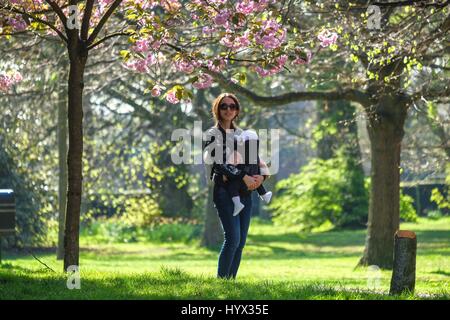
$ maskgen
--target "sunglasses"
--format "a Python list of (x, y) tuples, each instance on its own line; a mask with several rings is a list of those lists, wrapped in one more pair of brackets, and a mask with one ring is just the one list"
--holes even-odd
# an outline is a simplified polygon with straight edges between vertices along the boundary
[(230, 108), (230, 110), (237, 110), (239, 109), (237, 105), (235, 104), (227, 104), (223, 103), (219, 105), (219, 109), (222, 110), (228, 110), (226, 109)]

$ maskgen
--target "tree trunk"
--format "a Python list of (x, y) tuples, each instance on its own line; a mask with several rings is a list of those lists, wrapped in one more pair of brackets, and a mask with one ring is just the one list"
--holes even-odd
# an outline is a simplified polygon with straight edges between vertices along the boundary
[(416, 260), (416, 256), (417, 242), (415, 232), (403, 230), (397, 232), (395, 235), (395, 242), (394, 263), (390, 289), (390, 294), (392, 295), (401, 294), (406, 291), (413, 293), (415, 286)]
[(208, 185), (208, 196), (207, 201), (205, 207), (206, 212), (205, 217), (205, 225), (201, 245), (208, 247), (213, 247), (219, 244), (223, 241), (223, 232), (218, 216), (216, 209), (213, 202), (213, 182)]
[(65, 214), (67, 199), (67, 106), (65, 101), (58, 103), (58, 139), (59, 161), (59, 187), (58, 192), (59, 214), (58, 244), (57, 253), (57, 260), (62, 260), (64, 257), (64, 238)]
[(82, 189), (82, 167), (83, 145), (83, 108), (82, 99), (84, 86), (83, 81), (84, 71), (87, 58), (87, 49), (84, 43), (79, 40), (77, 30), (74, 32), (69, 32), (69, 42), (68, 46), (70, 63), (70, 68), (68, 86), (68, 120), (69, 134), (68, 165), (68, 187), (64, 247), (64, 270), (73, 265), (79, 266), (79, 236), (80, 212)]
[(371, 147), (371, 183), (369, 207), (368, 229), (364, 254), (360, 261), (360, 265), (376, 265), (381, 268), (392, 269), (394, 240), (394, 234), (399, 229), (400, 161), (401, 142), (404, 134), (403, 126), (407, 113), (407, 108), (402, 96), (394, 95), (381, 97), (373, 109), (367, 110), (369, 120), (367, 126)]

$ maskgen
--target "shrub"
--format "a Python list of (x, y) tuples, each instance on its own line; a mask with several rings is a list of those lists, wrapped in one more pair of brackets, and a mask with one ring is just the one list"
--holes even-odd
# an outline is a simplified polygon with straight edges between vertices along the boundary
[(200, 237), (201, 231), (201, 225), (194, 221), (168, 220), (161, 221), (150, 226), (139, 226), (133, 225), (128, 222), (115, 218), (105, 219), (107, 218), (100, 218), (83, 225), (81, 229), (81, 237), (89, 239), (89, 242), (104, 243), (122, 243), (143, 242), (147, 241), (156, 242), (183, 242), (187, 243)]
[[(274, 222), (280, 224), (291, 226), (295, 225), (303, 230), (320, 229), (332, 227), (343, 228), (366, 227), (368, 215), (368, 203), (370, 184), (370, 178), (364, 178), (361, 171), (355, 170), (355, 164), (351, 158), (346, 157), (344, 153), (338, 151), (336, 157), (327, 160), (313, 159), (303, 169), (301, 173), (292, 175), (286, 179), (279, 181), (275, 187), (276, 195), (269, 208), (272, 212)], [(409, 196), (400, 193), (400, 220), (407, 222), (417, 222), (417, 214), (413, 206), (414, 199)]]
[(400, 195), (400, 220), (404, 222), (417, 222), (417, 214), (415, 209), (413, 205), (414, 201), (414, 200), (411, 196), (407, 195), (406, 195), (401, 192)]
[(427, 216), (428, 218), (433, 220), (437, 220), (443, 217), (444, 216), (440, 210), (432, 210), (427, 212)]
[(367, 219), (368, 205), (368, 198), (367, 191), (364, 187), (364, 177), (359, 175), (358, 170), (349, 170), (355, 164), (341, 152), (337, 152), (337, 156), (328, 160), (314, 159), (304, 167), (301, 173), (292, 175), (288, 178), (278, 182), (275, 188), (277, 195), (269, 207), (272, 211), (274, 222), (287, 225), (296, 225), (305, 231), (330, 223), (336, 227), (364, 227)]

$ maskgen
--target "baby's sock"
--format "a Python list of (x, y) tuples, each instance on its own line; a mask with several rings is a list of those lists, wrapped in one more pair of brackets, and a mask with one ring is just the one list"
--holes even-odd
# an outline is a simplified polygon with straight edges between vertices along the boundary
[(236, 197), (232, 197), (232, 200), (234, 204), (234, 209), (233, 216), (236, 216), (244, 207), (244, 206), (240, 201), (240, 197), (238, 196), (234, 196)]
[(273, 192), (269, 191), (267, 192), (263, 195), (260, 195), (260, 198), (267, 203), (269, 203), (271, 199), (272, 195), (272, 193)]

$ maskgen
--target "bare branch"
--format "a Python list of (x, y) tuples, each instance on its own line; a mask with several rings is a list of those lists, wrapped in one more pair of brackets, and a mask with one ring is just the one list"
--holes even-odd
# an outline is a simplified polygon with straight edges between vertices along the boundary
[(116, 9), (122, 2), (124, 0), (115, 0), (114, 2), (109, 8), (106, 13), (105, 13), (92, 33), (89, 37), (88, 41), (87, 42), (89, 47), (92, 43), (93, 43), (105, 24)]
[(61, 21), (64, 26), (65, 28), (67, 23), (67, 18), (64, 14), (61, 8), (54, 1), (50, 0), (45, 0), (51, 7), (56, 14), (57, 14)]
[(292, 92), (276, 96), (261, 96), (256, 94), (248, 89), (241, 86), (229, 80), (224, 76), (222, 74), (211, 71), (206, 67), (204, 67), (204, 72), (210, 75), (223, 87), (227, 90), (238, 93), (259, 105), (266, 107), (271, 107), (285, 105), (294, 102), (302, 101), (321, 100), (335, 101), (336, 100), (347, 100), (356, 102), (364, 106), (369, 106), (371, 103), (370, 99), (366, 93), (353, 89), (332, 91), (314, 92)]
[(113, 37), (124, 36), (130, 35), (129, 33), (125, 32), (117, 32), (106, 36), (100, 40), (94, 43), (89, 46), (88, 45), (88, 50), (90, 50), (94, 48), (107, 40), (113, 38)]
[(94, 0), (87, 0), (85, 11), (83, 17), (81, 31), (81, 39), (83, 40), (87, 40), (89, 28), (89, 25), (93, 9), (94, 4)]

